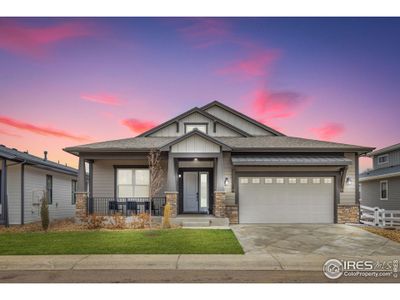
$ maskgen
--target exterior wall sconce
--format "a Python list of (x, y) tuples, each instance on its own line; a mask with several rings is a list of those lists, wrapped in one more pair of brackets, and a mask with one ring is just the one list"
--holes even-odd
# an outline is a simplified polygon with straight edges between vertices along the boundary
[(347, 185), (351, 185), (352, 183), (352, 178), (350, 177), (346, 177), (346, 183)]
[(181, 178), (182, 176), (183, 175), (179, 174), (178, 177)]
[(194, 158), (194, 161), (198, 161), (198, 158)]
[(224, 184), (224, 186), (228, 186), (229, 184), (229, 178), (227, 177), (225, 177)]

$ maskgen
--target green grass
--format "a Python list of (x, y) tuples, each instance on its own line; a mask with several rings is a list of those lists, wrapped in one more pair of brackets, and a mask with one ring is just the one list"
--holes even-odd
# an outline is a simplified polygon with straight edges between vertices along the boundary
[(65, 232), (54, 232), (0, 233), (0, 255), (39, 255), (62, 254), (243, 254), (242, 248), (231, 230), (183, 229), (171, 229), (169, 230), (111, 231), (87, 231)]

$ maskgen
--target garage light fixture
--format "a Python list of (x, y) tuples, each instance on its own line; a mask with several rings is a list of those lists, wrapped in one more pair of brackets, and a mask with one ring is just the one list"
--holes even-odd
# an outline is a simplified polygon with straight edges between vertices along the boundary
[(198, 158), (194, 158), (194, 161), (198, 161)]
[(230, 185), (229, 184), (229, 178), (227, 177), (225, 177), (224, 184), (226, 186)]
[(347, 185), (351, 185), (352, 183), (352, 178), (350, 177), (346, 177), (346, 183)]

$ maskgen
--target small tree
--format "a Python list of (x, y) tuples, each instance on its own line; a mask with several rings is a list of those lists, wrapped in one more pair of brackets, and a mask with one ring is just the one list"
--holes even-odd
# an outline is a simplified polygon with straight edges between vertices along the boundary
[(149, 194), (150, 200), (150, 208), (149, 206), (150, 213), (149, 224), (151, 228), (151, 224), (152, 226), (151, 219), (152, 203), (152, 199), (158, 195), (163, 185), (164, 173), (164, 171), (161, 165), (161, 153), (160, 151), (155, 149), (151, 149), (148, 156), (148, 161), (150, 176)]
[(48, 196), (45, 192), (41, 200), (41, 206), (40, 211), (42, 228), (43, 230), (47, 231), (49, 226), (49, 215), (48, 200)]
[(164, 212), (162, 224), (162, 228), (170, 228), (171, 226), (170, 222), (171, 210), (171, 205), (168, 203), (167, 203), (164, 208)]

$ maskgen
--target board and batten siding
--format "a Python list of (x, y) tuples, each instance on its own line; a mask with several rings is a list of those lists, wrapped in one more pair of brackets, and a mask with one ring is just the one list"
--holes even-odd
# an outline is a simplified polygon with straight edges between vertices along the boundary
[(174, 153), (219, 153), (220, 151), (220, 146), (198, 135), (193, 135), (171, 146), (171, 152)]
[(46, 189), (46, 175), (51, 175), (53, 179), (53, 193), (52, 204), (49, 204), (49, 214), (51, 220), (57, 219), (70, 218), (75, 216), (75, 206), (72, 202), (72, 180), (78, 179), (74, 176), (26, 165), (24, 173), (24, 215), (25, 223), (40, 221), (40, 201)]
[[(400, 176), (384, 179), (363, 181), (361, 184), (361, 197), (360, 201), (361, 205), (372, 207), (378, 207), (382, 209), (391, 210), (400, 210)], [(388, 182), (388, 200), (380, 200), (380, 181), (387, 180)]]
[(241, 135), (229, 128), (223, 125), (217, 123), (216, 128), (216, 132), (214, 132), (214, 122), (208, 118), (198, 113), (195, 112), (180, 120), (179, 121), (179, 132), (177, 132), (177, 127), (176, 123), (167, 126), (151, 134), (150, 136), (155, 137), (176, 137), (181, 136), (185, 134), (185, 123), (203, 123), (207, 124), (208, 130), (208, 135), (216, 137), (232, 137), (241, 136)]
[(209, 114), (213, 115), (222, 120), (252, 135), (257, 136), (268, 136), (273, 135), (272, 133), (258, 126), (257, 126), (250, 122), (217, 106), (212, 106), (206, 110)]
[(349, 165), (347, 170), (346, 177), (350, 177), (351, 179), (351, 184), (344, 183), (344, 187), (343, 190), (340, 194), (340, 204), (347, 205), (352, 205), (356, 204), (356, 173), (358, 177), (358, 170), (356, 170), (356, 157), (355, 153), (345, 153), (344, 155), (346, 159), (351, 159), (352, 163), (353, 164)]
[[(148, 161), (143, 159), (133, 159), (131, 160), (95, 160), (93, 164), (93, 197), (114, 197), (114, 166), (148, 166)], [(161, 160), (161, 164), (164, 171), (164, 181), (161, 189), (159, 193), (160, 196), (164, 196), (164, 193), (166, 189), (167, 171), (167, 160)]]
[(9, 223), (13, 225), (16, 224), (21, 224), (21, 164), (14, 165), (16, 164), (9, 162), (7, 168), (7, 185), (8, 207), (8, 211)]
[[(389, 167), (393, 166), (400, 165), (400, 150), (395, 150), (397, 151), (392, 151), (385, 154), (377, 155), (373, 157), (373, 168), (376, 169)], [(383, 164), (378, 164), (378, 157), (387, 154), (388, 154), (388, 162)]]

